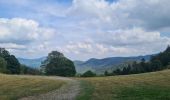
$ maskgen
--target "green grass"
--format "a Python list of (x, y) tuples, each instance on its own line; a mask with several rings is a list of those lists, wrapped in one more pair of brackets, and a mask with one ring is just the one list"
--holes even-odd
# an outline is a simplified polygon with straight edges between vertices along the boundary
[(94, 88), (91, 84), (90, 86), (90, 83), (86, 81), (80, 81), (81, 89), (80, 93), (76, 99), (77, 100), (90, 100), (91, 99)]
[[(87, 100), (170, 100), (170, 70), (166, 70), (162, 71), (149, 73), (132, 75), (118, 76), (104, 77), (86, 78), (81, 78), (78, 80), (82, 80), (88, 82), (89, 82), (88, 87), (94, 87), (93, 93), (92, 94), (92, 98), (86, 99)], [(79, 100), (81, 100), (80, 98)]]
[(35, 95), (48, 92), (59, 88), (60, 87), (64, 84), (65, 84), (65, 82), (60, 80), (48, 79), (47, 77), (35, 76), (21, 76), (13, 75), (15, 76), (10, 75), (6, 75), (0, 74), (0, 100), (17, 100), (19, 98), (32, 95)]

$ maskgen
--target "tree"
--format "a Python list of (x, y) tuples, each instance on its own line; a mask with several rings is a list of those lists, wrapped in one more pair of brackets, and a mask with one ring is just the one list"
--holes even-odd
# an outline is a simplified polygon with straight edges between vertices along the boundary
[(129, 63), (127, 69), (127, 74), (131, 74), (131, 65)]
[(0, 73), (5, 73), (7, 69), (6, 70), (7, 63), (4, 58), (0, 57)]
[(110, 75), (107, 70), (104, 72), (105, 77), (106, 76), (109, 76)]
[(20, 74), (33, 75), (40, 75), (42, 73), (37, 69), (28, 67), (28, 66), (22, 64), (21, 67)]
[(20, 74), (20, 63), (19, 62), (14, 55), (10, 55), (10, 53), (6, 50), (4, 49), (6, 48), (0, 48), (0, 57), (2, 57), (6, 62), (6, 69), (5, 73), (12, 74)]
[(113, 71), (113, 75), (120, 75), (121, 74), (121, 70), (119, 68)]
[(170, 47), (169, 45), (165, 51), (158, 54), (154, 56), (152, 56), (151, 61), (152, 62), (156, 60), (160, 60), (160, 62), (161, 62), (163, 67), (167, 66), (169, 64), (170, 60)]
[(51, 51), (53, 52), (49, 53), (47, 58), (42, 64), (41, 69), (43, 73), (44, 71), (44, 74), (49, 75), (65, 76), (74, 76), (76, 73), (75, 67), (73, 62), (67, 58), (66, 57), (65, 58), (63, 54), (57, 51)]
[(6, 58), (4, 57), (10, 56), (10, 53), (4, 48), (0, 48), (0, 57)]
[(93, 72), (89, 70), (87, 71), (80, 76), (83, 77), (93, 77), (97, 75)]
[(145, 66), (145, 60), (146, 59), (142, 58), (140, 64), (142, 65), (140, 66)]
[(113, 75), (119, 75), (124, 74), (122, 75), (131, 74), (135, 74), (148, 72), (157, 71), (168, 68), (170, 68), (169, 65), (170, 67), (170, 47), (169, 45), (165, 51), (151, 57), (150, 61), (148, 62), (145, 61), (145, 59), (141, 59), (141, 60), (138, 64), (135, 60), (132, 65), (128, 65), (128, 67), (123, 67), (122, 70), (118, 69), (113, 71)]
[(20, 74), (20, 63), (19, 62), (14, 55), (12, 55), (6, 58), (7, 63), (7, 67), (8, 73), (13, 74)]
[(121, 74), (126, 75), (131, 73), (131, 68), (129, 64), (128, 67), (124, 67), (121, 73)]
[(155, 71), (163, 69), (162, 68), (162, 64), (160, 60), (154, 60), (153, 62), (152, 60), (151, 67), (151, 71)]

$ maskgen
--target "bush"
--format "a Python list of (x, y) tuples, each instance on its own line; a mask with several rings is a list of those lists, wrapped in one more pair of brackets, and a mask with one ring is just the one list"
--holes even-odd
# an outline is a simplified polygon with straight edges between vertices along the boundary
[(97, 75), (95, 73), (89, 70), (90, 71), (86, 71), (83, 75), (82, 73), (81, 77), (95, 77)]
[(31, 75), (41, 75), (41, 74), (40, 70), (26, 66), (27, 65), (21, 65), (21, 69), (20, 74)]

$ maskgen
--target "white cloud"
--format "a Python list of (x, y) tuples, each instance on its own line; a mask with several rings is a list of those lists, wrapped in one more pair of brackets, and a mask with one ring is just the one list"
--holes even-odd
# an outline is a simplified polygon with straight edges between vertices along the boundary
[(169, 4), (170, 6), (170, 2), (167, 0), (120, 0), (116, 2), (110, 3), (105, 0), (73, 0), (73, 3), (69, 10), (69, 12), (68, 16), (72, 15), (71, 17), (79, 19), (79, 20), (80, 21), (75, 24), (82, 23), (84, 23), (79, 25), (83, 25), (85, 27), (89, 27), (87, 28), (93, 27), (101, 29), (108, 29), (127, 28), (140, 27), (145, 28), (149, 30), (162, 30), (165, 28), (170, 26), (170, 14), (168, 13), (170, 9)]
[[(169, 38), (165, 36), (161, 36), (161, 33), (157, 31), (145, 31), (144, 29), (140, 28), (133, 28), (131, 29), (122, 29), (111, 31), (106, 32), (104, 33), (100, 33), (99, 35), (98, 42), (102, 42), (108, 44), (118, 46), (116, 45), (121, 46), (131, 45), (146, 44), (150, 44), (159, 43), (166, 44), (166, 46), (169, 42), (170, 38)], [(102, 41), (101, 39), (102, 37)]]
[[(11, 18), (13, 19), (0, 18), (0, 47), (3, 47), (7, 49), (18, 56), (31, 57), (41, 56), (46, 50), (50, 50), (47, 48), (48, 42), (48, 41), (52, 40), (57, 36), (56, 31), (55, 29), (43, 27), (40, 26), (39, 23), (33, 20), (26, 19), (20, 18)], [(49, 48), (51, 48), (50, 46)]]
[[(38, 19), (40, 21), (31, 20), (20, 18), (6, 19), (0, 18), (0, 43), (6, 44), (10, 44), (9, 47), (24, 48), (22, 45), (26, 46), (28, 49), (24, 51), (17, 50), (12, 51), (20, 55), (30, 56), (39, 55), (37, 56), (45, 55), (52, 50), (58, 50), (64, 53), (71, 58), (76, 59), (86, 59), (91, 57), (95, 57), (100, 58), (110, 56), (127, 56), (156, 53), (163, 50), (170, 42), (170, 37), (163, 35), (162, 32), (169, 34), (170, 30), (170, 16), (169, 12), (170, 8), (170, 2), (167, 0), (119, 0), (115, 2), (110, 3), (105, 0), (73, 0), (72, 4), (66, 7), (59, 4), (59, 2), (55, 3), (44, 3), (44, 1), (42, 5), (39, 5), (38, 1), (29, 0), (29, 3), (17, 4), (18, 5), (25, 6), (36, 12), (32, 12), (33, 16), (32, 18)], [(53, 27), (53, 29), (44, 27), (42, 26), (48, 26)], [(56, 30), (60, 34), (56, 35)], [(30, 4), (35, 5), (31, 8)]]
[(89, 55), (91, 57), (104, 58), (102, 57), (113, 56), (131, 56), (142, 55), (158, 53), (160, 51), (164, 50), (169, 43), (170, 45), (170, 38), (165, 36), (161, 36), (160, 32), (156, 31), (147, 31), (141, 28), (135, 28), (131, 29), (121, 29), (112, 31), (97, 33), (91, 33), (94, 35), (89, 36), (88, 42), (86, 39), (79, 41), (73, 41), (65, 45), (59, 47), (56, 49), (62, 52), (71, 57), (74, 55), (74, 56), (79, 57), (84, 57), (84, 59), (88, 59)]
[(0, 18), (0, 43), (10, 43), (23, 44), (27, 44), (33, 42), (33, 41), (42, 40), (50, 39), (55, 34), (55, 30), (53, 29), (41, 27), (40, 28), (39, 23), (33, 20), (31, 20), (20, 18), (16, 18), (10, 19)]
[(16, 49), (20, 50), (24, 49), (25, 51), (26, 47), (27, 46), (21, 45), (20, 45), (12, 43), (0, 43), (0, 47), (2, 47), (8, 49)]

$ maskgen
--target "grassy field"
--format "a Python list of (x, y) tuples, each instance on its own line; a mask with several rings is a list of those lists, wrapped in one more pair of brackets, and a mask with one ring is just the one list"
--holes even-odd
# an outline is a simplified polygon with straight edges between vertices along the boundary
[(62, 85), (66, 83), (65, 82), (60, 80), (52, 79), (47, 79), (47, 77), (33, 76), (19, 76), (15, 75), (17, 76), (6, 75), (0, 74), (0, 100), (17, 100), (19, 98), (32, 95), (37, 95), (37, 94), (49, 92), (49, 91), (57, 89), (62, 86)]
[(80, 81), (81, 90), (79, 95), (77, 96), (76, 100), (90, 100), (92, 96), (92, 94), (94, 90), (94, 88), (89, 82), (85, 81)]
[[(103, 77), (89, 78), (81, 78), (78, 80), (82, 80), (88, 82), (90, 86), (87, 87), (94, 87), (90, 89), (95, 89), (89, 91), (93, 91), (92, 96), (91, 95), (86, 93), (85, 95), (89, 95), (89, 97), (92, 97), (85, 100), (170, 100), (170, 70), (164, 70), (164, 71), (149, 73), (132, 75), (120, 76)], [(80, 98), (79, 100), (81, 100)]]
[[(79, 80), (80, 80), (81, 85), (82, 89), (80, 95), (75, 99), (80, 100), (170, 100), (170, 70), (165, 70), (163, 71), (156, 72), (141, 74), (130, 75), (120, 76), (103, 77), (85, 78), (75, 78)], [(32, 76), (19, 76), (15, 75), (13, 76), (0, 74), (0, 100), (16, 100), (19, 98), (31, 95), (35, 95), (48, 92), (57, 89), (67, 82), (65, 82), (60, 80), (52, 79), (48, 78), (50, 77)]]

